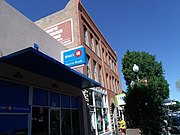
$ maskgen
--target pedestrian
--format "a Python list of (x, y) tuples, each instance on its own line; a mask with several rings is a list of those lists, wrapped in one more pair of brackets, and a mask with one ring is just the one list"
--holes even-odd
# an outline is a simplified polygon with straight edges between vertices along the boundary
[(126, 122), (122, 119), (120, 119), (120, 124), (119, 122), (120, 127), (121, 135), (126, 135)]

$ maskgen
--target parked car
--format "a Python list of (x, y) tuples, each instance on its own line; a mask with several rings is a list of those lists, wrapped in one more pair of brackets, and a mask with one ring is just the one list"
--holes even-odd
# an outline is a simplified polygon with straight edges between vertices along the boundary
[(171, 133), (176, 134), (180, 134), (180, 116), (172, 116), (170, 119), (170, 121)]

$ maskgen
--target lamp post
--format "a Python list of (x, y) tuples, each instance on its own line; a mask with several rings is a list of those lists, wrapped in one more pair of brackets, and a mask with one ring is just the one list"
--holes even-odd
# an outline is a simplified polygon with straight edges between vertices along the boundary
[(139, 66), (135, 64), (133, 66), (133, 70), (136, 74), (137, 79), (139, 82), (139, 78), (137, 74), (139, 71)]
[[(138, 65), (134, 64), (133, 67), (133, 72), (137, 73), (136, 74), (137, 80), (139, 83), (139, 78), (137, 74), (139, 72), (139, 68)], [(133, 88), (135, 84), (136, 83), (132, 80), (130, 84), (131, 88), (133, 89)]]

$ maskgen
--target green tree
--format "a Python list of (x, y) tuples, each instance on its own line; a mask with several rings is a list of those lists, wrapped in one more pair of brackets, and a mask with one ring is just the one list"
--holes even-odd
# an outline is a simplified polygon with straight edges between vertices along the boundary
[[(133, 122), (140, 127), (142, 134), (147, 135), (158, 135), (161, 129), (162, 119), (163, 121), (163, 115), (164, 111), (162, 107), (162, 102), (169, 97), (169, 86), (164, 76), (164, 71), (162, 67), (162, 63), (156, 61), (155, 56), (149, 54), (145, 52), (133, 51), (127, 51), (123, 58), (122, 59), (122, 70), (127, 87), (127, 94), (125, 100), (126, 102), (125, 111), (128, 116), (130, 116)], [(133, 72), (133, 65), (136, 64), (140, 67), (138, 73)], [(132, 80), (134, 83), (134, 85), (131, 84)]]
[(178, 101), (174, 101), (177, 103), (172, 105), (171, 106), (170, 104), (169, 109), (173, 111), (173, 112), (180, 111), (180, 102)]

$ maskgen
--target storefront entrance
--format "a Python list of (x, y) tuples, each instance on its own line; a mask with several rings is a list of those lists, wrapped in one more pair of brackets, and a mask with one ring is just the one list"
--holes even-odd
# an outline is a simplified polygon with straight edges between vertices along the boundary
[(81, 135), (80, 131), (79, 110), (79, 104), (78, 97), (71, 96), (58, 93), (59, 92), (49, 92), (49, 91), (37, 88), (34, 88), (33, 93), (33, 97), (32, 118), (32, 135)]
[(61, 135), (59, 134), (66, 135), (80, 135), (80, 131), (79, 116), (79, 112), (78, 110), (64, 109), (51, 109), (40, 107), (33, 107), (32, 118), (32, 135), (48, 135), (48, 131), (50, 134), (51, 135)]

